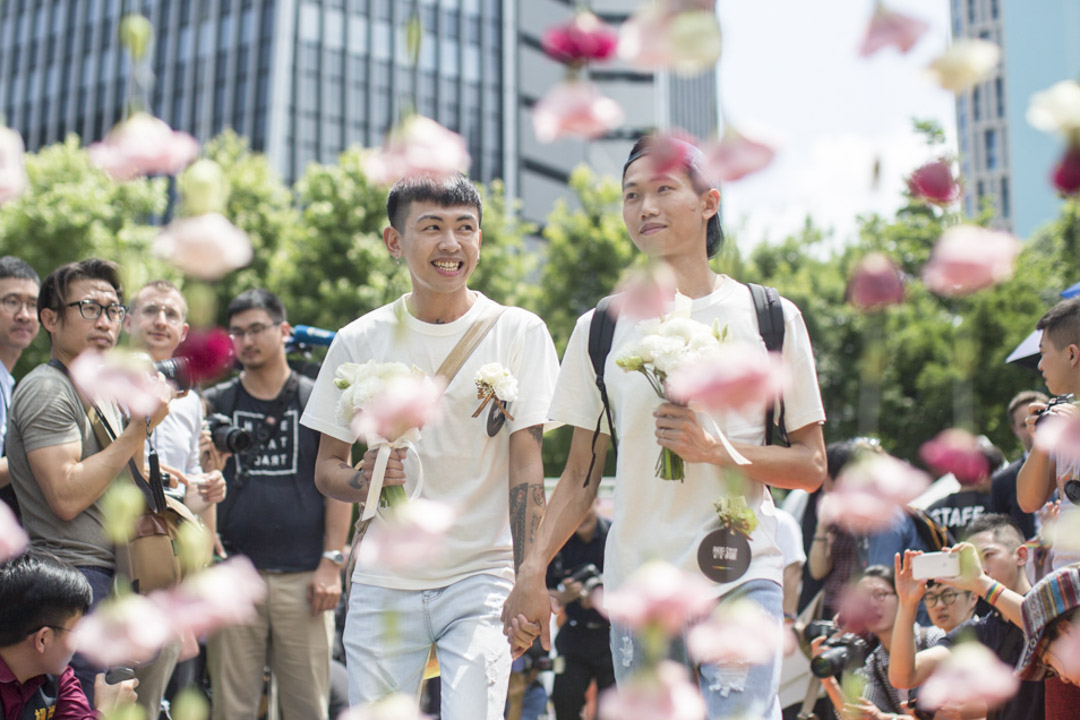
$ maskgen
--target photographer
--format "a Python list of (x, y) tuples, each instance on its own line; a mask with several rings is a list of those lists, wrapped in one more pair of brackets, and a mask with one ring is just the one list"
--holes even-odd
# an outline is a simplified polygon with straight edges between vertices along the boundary
[(595, 679), (598, 692), (615, 684), (609, 640), (610, 624), (592, 605), (591, 592), (601, 585), (605, 543), (611, 522), (597, 513), (598, 500), (594, 500), (584, 519), (549, 565), (547, 579), (550, 595), (565, 609), (567, 620), (560, 628), (555, 640), (555, 648), (562, 661), (562, 668), (555, 676), (552, 692), (552, 700), (557, 720), (579, 720), (584, 703), (589, 683)]
[(268, 587), (266, 600), (256, 606), (257, 618), (250, 624), (225, 628), (208, 638), (208, 662), (213, 690), (213, 719), (254, 718), (262, 691), (265, 665), (269, 664), (277, 680), (283, 720), (327, 720), (328, 711), (332, 616), (342, 591), (340, 573), (351, 510), (350, 505), (323, 497), (314, 484), (314, 467), (319, 435), (298, 424), (313, 383), (289, 369), (284, 346), (291, 333), (280, 298), (261, 288), (240, 293), (227, 307), (228, 328), (242, 372), (234, 379), (211, 388), (205, 393), (209, 412), (223, 415), (212, 434), (218, 451), (210, 454), (220, 460), (228, 450), (241, 451), (228, 457), (224, 470), (229, 495), (219, 508), (218, 529), (226, 552), (250, 557)]
[[(821, 681), (842, 720), (893, 720), (908, 717), (906, 709), (915, 692), (894, 688), (889, 682), (889, 667), (894, 628), (897, 618), (898, 602), (893, 569), (883, 565), (872, 565), (866, 569), (854, 587), (852, 604), (864, 617), (866, 631), (876, 637), (878, 643), (855, 672), (866, 681), (862, 697), (854, 701), (848, 699), (832, 674)], [(936, 627), (927, 628), (915, 625), (914, 629), (915, 645), (917, 651), (931, 647), (945, 635)], [(826, 637), (815, 638), (811, 646), (815, 659), (826, 654), (830, 649), (826, 644)]]

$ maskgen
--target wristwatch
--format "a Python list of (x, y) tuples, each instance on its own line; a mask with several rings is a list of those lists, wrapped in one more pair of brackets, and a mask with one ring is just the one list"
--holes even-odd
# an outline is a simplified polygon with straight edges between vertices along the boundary
[(341, 550), (330, 550), (322, 553), (322, 557), (329, 560), (339, 566), (343, 566), (344, 562), (344, 556)]

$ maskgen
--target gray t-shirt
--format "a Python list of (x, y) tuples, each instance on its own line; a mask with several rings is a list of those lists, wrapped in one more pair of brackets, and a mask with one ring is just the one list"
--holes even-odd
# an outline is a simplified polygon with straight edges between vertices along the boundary
[[(75, 566), (92, 566), (113, 569), (115, 562), (114, 548), (105, 535), (100, 497), (71, 521), (65, 521), (53, 514), (30, 468), (26, 453), (42, 448), (81, 441), (80, 461), (102, 450), (81, 402), (72, 384), (61, 370), (43, 363), (29, 373), (16, 387), (9, 413), (9, 423), (6, 445), (11, 480), (22, 511), (22, 520), (34, 546), (47, 550)], [(115, 432), (120, 433), (122, 424), (119, 412), (114, 405), (103, 405), (101, 411)]]

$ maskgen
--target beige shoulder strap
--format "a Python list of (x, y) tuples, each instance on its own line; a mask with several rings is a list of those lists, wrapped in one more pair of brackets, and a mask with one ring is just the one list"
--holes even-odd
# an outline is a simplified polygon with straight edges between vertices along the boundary
[(497, 321), (506, 308), (493, 303), (494, 306), (486, 314), (471, 325), (438, 369), (436, 375), (444, 379), (448, 386), (471, 354)]

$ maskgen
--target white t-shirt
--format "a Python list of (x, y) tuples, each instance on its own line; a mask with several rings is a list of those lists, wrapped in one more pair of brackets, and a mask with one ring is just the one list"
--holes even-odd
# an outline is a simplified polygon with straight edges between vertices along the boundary
[[(382, 568), (356, 568), (353, 581), (396, 589), (416, 590), (443, 587), (475, 574), (491, 574), (514, 582), (512, 539), (509, 524), (509, 435), (516, 431), (545, 423), (558, 371), (557, 353), (543, 320), (520, 308), (508, 307), (462, 366), (445, 392), (440, 419), (423, 428), (415, 457), (411, 451), (406, 460), (406, 494), (413, 494), (417, 455), (423, 470), (422, 497), (452, 505), (459, 513), (440, 550), (449, 561), (443, 565), (414, 570), (407, 575)], [(478, 292), (476, 302), (463, 317), (445, 325), (420, 322), (407, 311), (403, 297), (356, 320), (339, 331), (328, 352), (300, 423), (344, 442), (353, 442), (354, 436), (336, 417), (341, 391), (333, 383), (335, 369), (344, 362), (395, 361), (416, 366), (432, 377), (463, 335), (493, 302)], [(500, 362), (519, 382), (519, 397), (507, 409), (514, 418), (490, 438), (486, 428), (487, 408), (477, 418), (470, 417), (479, 404), (474, 378), (482, 364)]]
[[(201, 398), (193, 391), (189, 391), (186, 395), (170, 400), (169, 412), (154, 430), (151, 438), (155, 446), (160, 462), (187, 474), (201, 474), (199, 446), (199, 437), (202, 427), (203, 411)], [(184, 499), (186, 487), (183, 483), (178, 483), (176, 488), (166, 488), (166, 492), (180, 499)]]
[(780, 548), (783, 559), (783, 566), (786, 567), (794, 563), (805, 564), (807, 557), (803, 547), (801, 527), (790, 513), (781, 508), (776, 510), (776, 517), (778, 522), (777, 535), (777, 542)]
[[(722, 527), (712, 505), (725, 488), (723, 473), (716, 465), (687, 463), (684, 483), (656, 479), (654, 469), (660, 449), (654, 438), (655, 423), (651, 413), (662, 403), (640, 372), (625, 372), (614, 363), (621, 346), (639, 339), (634, 318), (620, 317), (615, 328), (612, 347), (605, 364), (605, 376), (618, 442), (613, 521), (605, 549), (605, 587), (611, 592), (648, 559), (662, 559), (689, 572), (700, 573), (696, 554), (706, 534)], [(580, 317), (566, 349), (550, 414), (552, 420), (593, 431), (603, 407), (588, 352), (588, 337), (593, 310)], [(799, 310), (784, 299), (785, 337), (782, 354), (794, 380), (784, 398), (786, 427), (793, 430), (824, 420), (812, 348)], [(756, 345), (764, 357), (767, 351), (759, 332), (756, 312), (747, 286), (723, 275), (716, 291), (692, 302), (691, 318), (711, 326), (715, 318), (728, 328), (728, 337)], [(766, 579), (781, 584), (783, 560), (777, 541), (776, 509), (766, 486), (750, 481), (746, 500), (760, 522), (750, 538), (751, 562), (745, 574), (733, 581), (716, 585), (716, 595), (720, 596), (752, 579)], [(731, 413), (713, 418), (732, 441), (759, 445), (764, 443), (765, 407), (742, 414)]]

